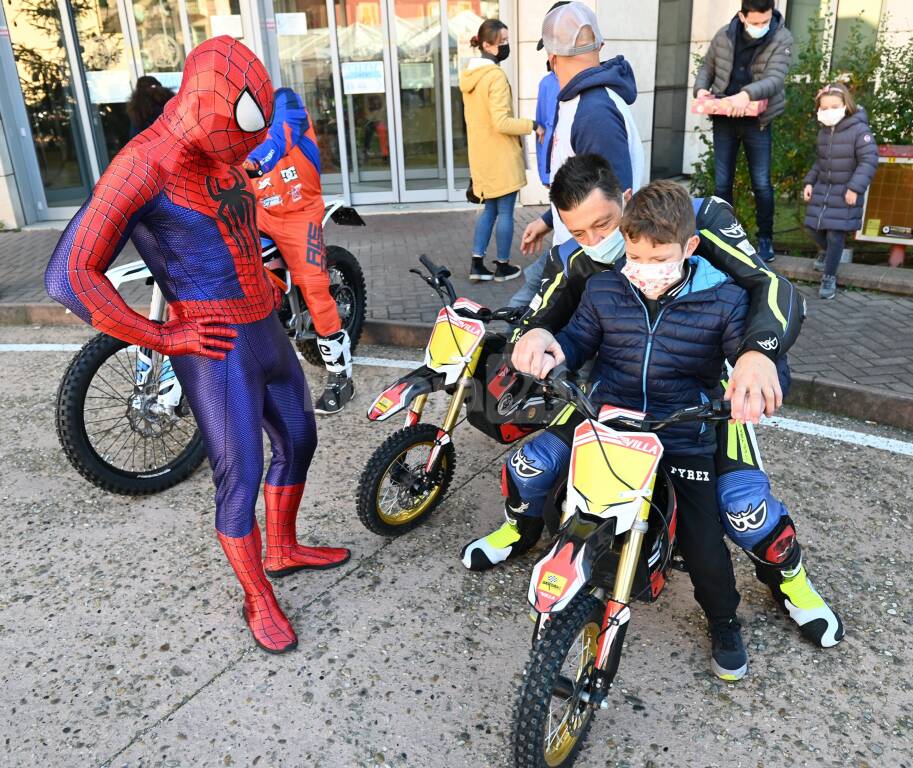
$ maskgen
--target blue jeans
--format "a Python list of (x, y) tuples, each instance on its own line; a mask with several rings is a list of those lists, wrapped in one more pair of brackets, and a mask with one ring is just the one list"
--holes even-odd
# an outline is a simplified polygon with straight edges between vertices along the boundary
[(513, 213), (518, 193), (516, 191), (499, 197), (486, 199), (484, 203), (484, 209), (477, 221), (473, 242), (473, 255), (480, 256), (485, 256), (492, 232), (497, 221), (496, 234), (497, 260), (505, 263), (509, 261), (514, 228)]
[(774, 214), (774, 194), (771, 179), (771, 165), (772, 145), (770, 125), (760, 128), (757, 120), (752, 118), (737, 118), (715, 117), (713, 121), (713, 145), (715, 169), (715, 194), (732, 204), (736, 163), (740, 144), (744, 144), (751, 182), (756, 202), (756, 213), (757, 233), (759, 238), (772, 238)]
[(537, 260), (525, 268), (524, 273), (525, 282), (524, 286), (513, 295), (508, 303), (509, 307), (527, 307), (532, 300), (537, 294), (540, 288), (542, 278), (547, 262), (549, 254), (547, 249)]

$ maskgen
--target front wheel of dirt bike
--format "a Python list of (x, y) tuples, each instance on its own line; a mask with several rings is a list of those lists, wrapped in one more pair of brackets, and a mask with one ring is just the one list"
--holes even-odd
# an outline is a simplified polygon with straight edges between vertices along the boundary
[[(328, 245), (325, 250), (330, 282), (330, 292), (336, 303), (342, 326), (348, 333), (353, 355), (362, 333), (366, 314), (366, 288), (362, 268), (353, 254), (340, 246)], [(321, 368), (324, 364), (315, 338), (295, 342), (304, 360)]]
[(594, 709), (580, 699), (583, 691), (590, 692), (603, 611), (603, 604), (592, 595), (578, 594), (567, 607), (548, 621), (532, 648), (518, 696), (514, 719), (514, 768), (565, 768), (573, 763), (591, 725)]
[[(155, 392), (138, 392), (134, 386), (138, 348), (105, 334), (99, 334), (86, 343), (69, 364), (59, 387), (56, 408), (56, 424), (59, 440), (66, 456), (74, 468), (87, 480), (101, 489), (119, 494), (139, 496), (160, 492), (181, 482), (196, 470), (205, 459), (205, 447), (193, 415), (187, 407), (182, 405), (172, 411), (159, 408)], [(153, 390), (157, 390), (163, 360), (157, 355), (157, 362), (150, 376)]]
[(436, 469), (430, 477), (425, 471), (426, 462), (435, 444), (438, 428), (429, 424), (418, 424), (397, 431), (388, 437), (371, 456), (360, 478), (357, 511), (361, 522), (371, 531), (379, 535), (398, 536), (410, 531), (427, 518), (445, 496), (453, 475), (455, 464), (455, 451), (452, 443), (445, 444)]

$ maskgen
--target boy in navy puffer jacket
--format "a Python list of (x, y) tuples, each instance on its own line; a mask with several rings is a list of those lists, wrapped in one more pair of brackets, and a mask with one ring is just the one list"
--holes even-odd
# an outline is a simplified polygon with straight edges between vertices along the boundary
[[(543, 377), (554, 364), (565, 360), (572, 370), (596, 353), (590, 388), (593, 403), (632, 408), (660, 417), (721, 395), (720, 373), (727, 358), (735, 359), (743, 334), (748, 305), (747, 293), (700, 256), (692, 255), (698, 246), (693, 205), (686, 191), (676, 183), (662, 181), (649, 184), (634, 196), (614, 234), (603, 239), (595, 248), (627, 252), (612, 268), (589, 278), (581, 301), (569, 324), (552, 339), (542, 370), (526, 372)], [(737, 680), (747, 672), (747, 659), (736, 615), (739, 598), (716, 495), (715, 430), (698, 422), (668, 427), (661, 435), (665, 451), (662, 462), (675, 488), (678, 504), (678, 545), (688, 567), (695, 595), (710, 623), (712, 640), (711, 669), (722, 679)], [(464, 565), (478, 571), (523, 552), (539, 536), (526, 521), (541, 517), (544, 499), (558, 478), (567, 471), (574, 429), (584, 417), (567, 408), (550, 427), (513, 454), (504, 475), (508, 510), (515, 518), (496, 532), (467, 546), (463, 553)], [(601, 191), (586, 188), (582, 173), (580, 189), (575, 191), (574, 162), (560, 170), (552, 189), (575, 199), (556, 203), (571, 231), (578, 228), (571, 216), (587, 217), (587, 208), (600, 202)], [(526, 535), (526, 541), (508, 541), (512, 530)]]

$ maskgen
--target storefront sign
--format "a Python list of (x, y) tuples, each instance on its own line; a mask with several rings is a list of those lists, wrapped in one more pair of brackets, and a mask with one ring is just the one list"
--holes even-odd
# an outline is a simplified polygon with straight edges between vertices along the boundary
[(241, 15), (212, 15), (208, 17), (211, 25), (211, 36), (227, 35), (236, 39), (240, 39), (244, 37)]
[(429, 89), (434, 87), (434, 65), (430, 62), (402, 62), (400, 65), (400, 87), (404, 90), (416, 90)]
[(90, 101), (94, 104), (122, 103), (128, 101), (132, 90), (128, 70), (92, 71), (88, 69), (85, 73), (89, 91)]
[(384, 93), (385, 87), (383, 61), (361, 61), (359, 62), (345, 62), (341, 64), (343, 84), (344, 95), (353, 95), (371, 93)]
[(308, 33), (306, 13), (297, 12), (295, 13), (276, 13), (276, 26), (277, 34), (290, 36), (297, 35), (305, 35)]

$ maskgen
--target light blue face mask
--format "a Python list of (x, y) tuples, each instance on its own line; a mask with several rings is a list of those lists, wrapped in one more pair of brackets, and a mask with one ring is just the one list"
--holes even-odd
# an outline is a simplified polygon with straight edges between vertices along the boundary
[(746, 23), (744, 26), (748, 35), (754, 39), (759, 39), (766, 35), (770, 28), (770, 22), (761, 27), (751, 25)]
[(625, 243), (624, 238), (618, 227), (615, 230), (594, 246), (590, 246), (581, 244), (581, 247), (588, 256), (595, 261), (604, 264), (612, 264), (625, 253)]

